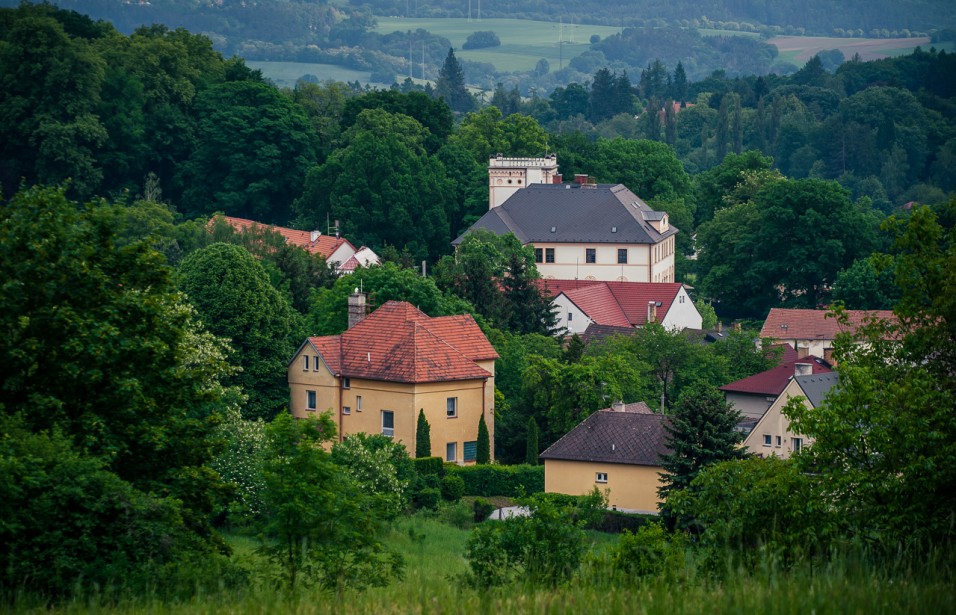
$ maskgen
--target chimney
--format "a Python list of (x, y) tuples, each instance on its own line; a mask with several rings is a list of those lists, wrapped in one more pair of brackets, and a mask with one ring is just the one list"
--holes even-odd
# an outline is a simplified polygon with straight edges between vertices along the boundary
[(613, 403), (611, 409), (614, 412), (624, 412), (625, 405), (622, 399)]
[(366, 295), (356, 288), (353, 293), (349, 295), (348, 302), (348, 328), (350, 329), (366, 318)]
[(805, 376), (812, 375), (813, 371), (813, 367), (812, 364), (806, 363), (795, 363), (794, 376)]
[(588, 174), (575, 174), (574, 181), (576, 184), (583, 185), (588, 183)]
[(310, 234), (310, 240), (311, 242), (315, 242), (321, 235), (321, 231), (317, 230), (313, 230)]
[(562, 174), (555, 174), (552, 178), (552, 183), (555, 184), (561, 184), (563, 180)]
[(648, 301), (647, 322), (650, 323), (656, 322), (657, 318), (657, 302), (653, 301)]

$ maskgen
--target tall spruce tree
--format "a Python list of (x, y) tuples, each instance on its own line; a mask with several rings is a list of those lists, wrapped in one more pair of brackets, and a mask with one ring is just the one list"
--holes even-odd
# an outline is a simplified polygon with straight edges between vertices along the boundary
[(539, 445), (539, 431), (537, 423), (533, 416), (528, 421), (526, 450), (525, 463), (532, 465), (538, 465)]
[(481, 464), (486, 464), (490, 462), (490, 438), (488, 429), (485, 420), (483, 413), (479, 422), (477, 440), (476, 463)]
[(687, 488), (702, 468), (719, 461), (745, 458), (748, 454), (737, 446), (743, 440), (744, 434), (736, 429), (741, 417), (740, 413), (729, 404), (718, 390), (703, 384), (695, 384), (688, 388), (681, 396), (665, 428), (668, 434), (667, 443), (672, 453), (661, 456), (661, 483), (658, 492), (664, 502), (661, 506), (662, 513), (667, 514), (666, 497), (673, 491)]
[(465, 86), (464, 72), (454, 53), (454, 49), (450, 48), (439, 74), (435, 88), (435, 93), (438, 97), (443, 98), (453, 111), (463, 113), (471, 111), (475, 105), (475, 101)]
[(431, 457), (430, 426), (422, 408), (420, 410), (417, 423), (416, 435), (415, 458)]

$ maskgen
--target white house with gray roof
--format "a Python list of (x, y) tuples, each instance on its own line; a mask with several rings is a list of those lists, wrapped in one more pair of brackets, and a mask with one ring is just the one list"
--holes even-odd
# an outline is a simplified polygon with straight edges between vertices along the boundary
[(795, 375), (791, 378), (783, 391), (757, 422), (742, 444), (749, 452), (762, 457), (776, 456), (784, 459), (812, 443), (812, 439), (802, 434), (792, 432), (789, 419), (781, 411), (793, 397), (801, 397), (804, 405), (809, 409), (818, 407), (832, 388), (838, 384), (839, 378), (837, 372), (828, 372), (804, 375)]
[[(574, 183), (556, 183), (561, 177), (548, 170), (514, 177), (514, 181), (521, 179), (523, 185), (495, 207), (496, 198), (492, 198), (492, 208), (453, 243), (456, 247), (472, 230), (485, 229), (500, 235), (514, 233), (523, 244), (533, 246), (538, 270), (544, 279), (587, 280), (633, 282), (674, 282), (674, 250), (677, 228), (670, 226), (667, 213), (654, 210), (622, 184), (593, 184), (584, 176), (577, 176)], [(490, 166), (490, 171), (500, 172), (505, 169)], [(492, 191), (498, 178), (492, 175)]]

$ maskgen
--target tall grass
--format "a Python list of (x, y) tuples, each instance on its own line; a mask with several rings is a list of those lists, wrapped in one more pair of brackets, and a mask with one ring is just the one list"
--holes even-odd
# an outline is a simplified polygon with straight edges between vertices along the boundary
[[(205, 613), (334, 615), (484, 613), (608, 614), (621, 613), (673, 615), (708, 613), (774, 613), (800, 615), (811, 613), (930, 614), (952, 613), (955, 597), (952, 553), (942, 550), (919, 553), (899, 553), (899, 557), (876, 560), (863, 550), (851, 550), (827, 560), (785, 568), (768, 555), (749, 568), (730, 566), (714, 575), (692, 550), (677, 578), (631, 578), (611, 571), (606, 556), (617, 537), (595, 533), (589, 534), (591, 556), (573, 582), (558, 588), (515, 586), (486, 591), (474, 590), (461, 580), (468, 567), (462, 555), (469, 531), (443, 522), (440, 517), (413, 516), (398, 520), (389, 531), (388, 543), (406, 557), (406, 575), (388, 586), (361, 592), (348, 591), (342, 596), (306, 589), (292, 593), (258, 582), (237, 590), (201, 588), (189, 600), (170, 600), (157, 597), (129, 597), (106, 600), (98, 593), (54, 607), (24, 598), (4, 608), (19, 612), (197, 614)], [(261, 566), (257, 559), (255, 538), (229, 536), (236, 557), (245, 567)]]

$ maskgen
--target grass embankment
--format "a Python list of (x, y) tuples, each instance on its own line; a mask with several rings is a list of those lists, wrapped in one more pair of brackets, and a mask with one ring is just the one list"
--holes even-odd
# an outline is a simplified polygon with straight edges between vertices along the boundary
[[(802, 566), (785, 572), (769, 562), (755, 571), (734, 570), (723, 574), (720, 581), (696, 568), (698, 563), (689, 558), (683, 581), (629, 578), (610, 573), (603, 563), (617, 536), (589, 532), (590, 556), (576, 579), (567, 586), (558, 588), (510, 587), (486, 591), (471, 590), (461, 579), (468, 566), (462, 555), (469, 535), (467, 506), (443, 513), (399, 519), (390, 528), (388, 543), (405, 557), (407, 566), (404, 578), (384, 587), (361, 592), (348, 591), (342, 596), (305, 588), (293, 594), (259, 583), (237, 591), (201, 591), (189, 600), (174, 602), (143, 598), (127, 599), (107, 606), (95, 601), (76, 601), (51, 608), (47, 605), (20, 606), (16, 612), (195, 614), (273, 614), (332, 615), (476, 613), (499, 614), (542, 613), (567, 615), (626, 613), (673, 615), (709, 613), (774, 613), (800, 615), (809, 613), (932, 614), (951, 612), (956, 595), (950, 575), (937, 572), (929, 566), (919, 571), (891, 570), (854, 558), (839, 558), (827, 566)], [(230, 534), (236, 560), (259, 574), (269, 565), (256, 554), (257, 539)]]

